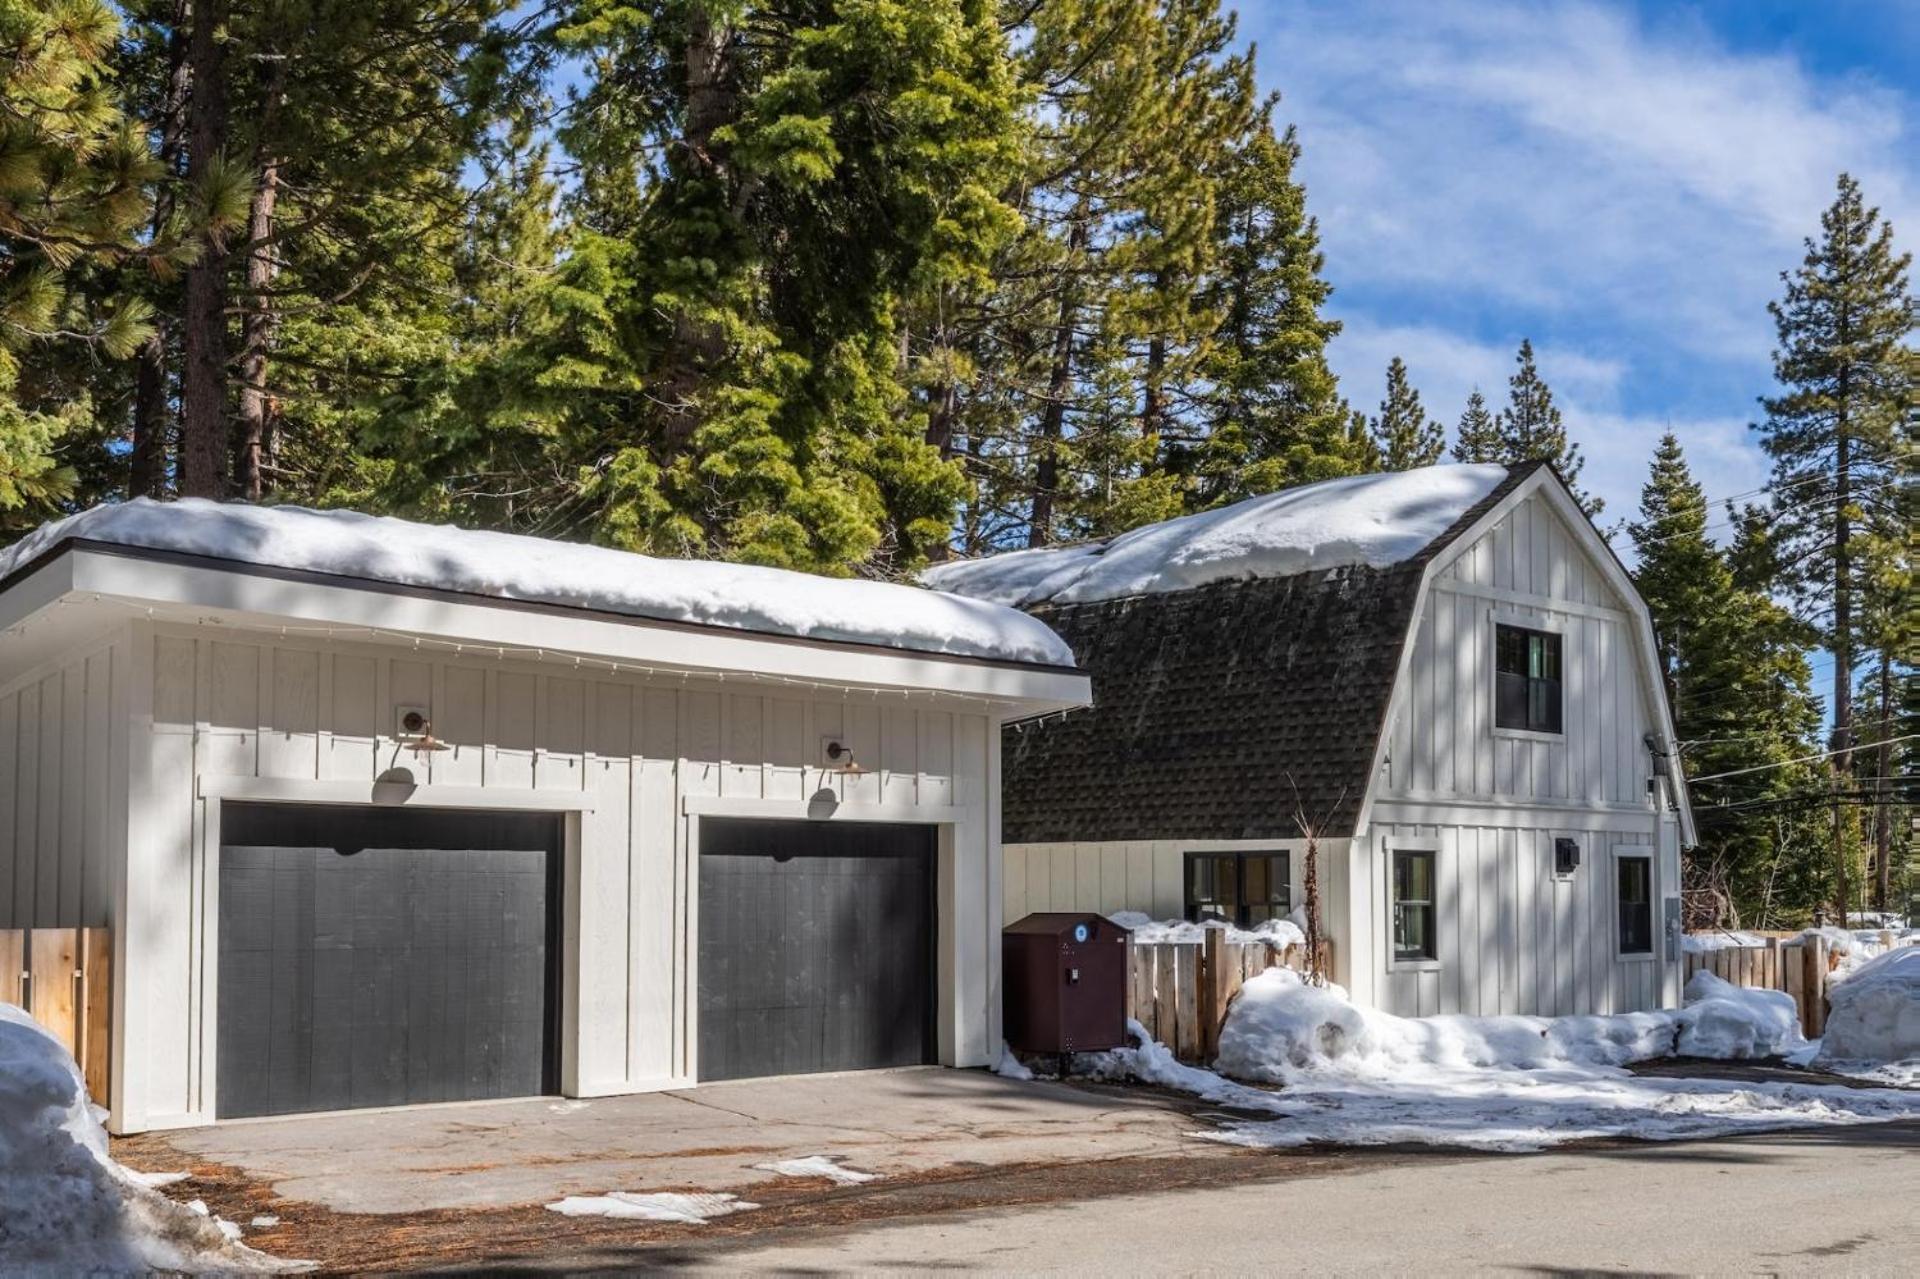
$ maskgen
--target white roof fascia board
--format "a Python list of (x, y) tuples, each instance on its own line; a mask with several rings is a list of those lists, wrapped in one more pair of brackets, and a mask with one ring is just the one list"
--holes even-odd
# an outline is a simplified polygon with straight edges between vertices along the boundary
[(294, 627), (403, 633), (479, 649), (502, 648), (570, 654), (647, 669), (724, 677), (730, 672), (758, 672), (785, 679), (843, 687), (924, 691), (1003, 701), (1002, 719), (1081, 707), (1092, 701), (1089, 676), (1076, 671), (848, 646), (594, 615), (570, 616), (554, 607), (526, 608), (507, 602), (450, 600), (427, 594), (268, 575), (212, 565), (171, 562), (74, 547), (59, 559), (70, 561), (71, 591), (108, 597), (179, 620), (203, 619), (268, 630)]

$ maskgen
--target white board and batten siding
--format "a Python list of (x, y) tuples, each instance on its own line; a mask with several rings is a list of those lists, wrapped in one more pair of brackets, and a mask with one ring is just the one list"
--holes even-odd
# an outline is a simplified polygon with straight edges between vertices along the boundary
[[(1004, 851), (1004, 914), (1009, 923), (1031, 913), (1047, 911), (1142, 912), (1161, 920), (1182, 918), (1185, 907), (1184, 858), (1186, 853), (1215, 852), (1287, 851), (1290, 887), (1293, 902), (1303, 899), (1304, 841), (1296, 839), (1258, 840), (1213, 840), (1149, 840), (1007, 845)], [(1322, 854), (1331, 856), (1330, 841), (1321, 841)]]
[(124, 847), (125, 793), (114, 781), (126, 768), (127, 645), (121, 632), (59, 662), (26, 673), (0, 687), (0, 929), (104, 926), (109, 923), (119, 856)]
[[(1385, 762), (1375, 790), (1365, 855), (1352, 868), (1372, 882), (1354, 926), (1375, 956), (1371, 1002), (1405, 1015), (1610, 1012), (1663, 1006), (1677, 1001), (1677, 978), (1660, 933), (1661, 899), (1679, 891), (1678, 833), (1671, 813), (1657, 813), (1647, 791), (1652, 762), (1643, 737), (1662, 725), (1638, 646), (1637, 619), (1567, 524), (1543, 497), (1535, 494), (1434, 569), (1402, 686), (1396, 690)], [(1555, 735), (1512, 732), (1494, 726), (1495, 626), (1501, 622), (1552, 632), (1562, 640), (1563, 732)], [(1397, 964), (1391, 958), (1390, 853), (1395, 846), (1436, 851), (1437, 963)], [(1616, 954), (1615, 849), (1654, 849), (1655, 960)], [(1554, 839), (1576, 839), (1583, 862), (1571, 877), (1554, 876)]]
[[(136, 1128), (202, 1123), (213, 1116), (213, 999), (217, 991), (217, 836), (208, 837), (208, 815), (247, 793), (243, 780), (365, 784), (399, 764), (424, 787), (460, 787), (463, 793), (550, 794), (568, 823), (563, 1091), (596, 1096), (684, 1084), (696, 1077), (696, 832), (700, 814), (803, 816), (825, 790), (838, 802), (832, 818), (940, 823), (941, 974), (959, 976), (941, 989), (940, 1054), (952, 1064), (984, 1064), (998, 1035), (998, 887), (987, 851), (997, 817), (987, 780), (997, 766), (998, 734), (979, 703), (777, 689), (762, 684), (583, 671), (569, 666), (143, 622), (131, 630), (136, 695), (133, 801), (144, 816), (128, 860), (132, 902), (185, 898), (189, 911), (132, 914), (128, 1040), (145, 1048), (115, 1079), (138, 1081), (139, 1094), (115, 1106), (117, 1126)], [(444, 751), (417, 755), (394, 741), (399, 706), (427, 707)], [(846, 740), (865, 771), (853, 776), (821, 768), (821, 737)]]

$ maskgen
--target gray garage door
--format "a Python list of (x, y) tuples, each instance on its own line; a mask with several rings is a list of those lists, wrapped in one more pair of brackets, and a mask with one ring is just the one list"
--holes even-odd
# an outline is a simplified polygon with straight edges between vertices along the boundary
[(228, 1117), (540, 1094), (554, 1089), (558, 818), (534, 815), (229, 804), (221, 813), (217, 1114)]
[(860, 823), (700, 820), (699, 951), (699, 1076), (707, 1080), (921, 1064), (933, 1061), (934, 845), (931, 827)]

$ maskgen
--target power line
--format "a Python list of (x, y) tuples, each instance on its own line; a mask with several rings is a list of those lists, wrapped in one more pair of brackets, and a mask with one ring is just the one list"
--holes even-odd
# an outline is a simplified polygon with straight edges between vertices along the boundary
[(1775, 769), (1798, 763), (1821, 760), (1837, 755), (1867, 750), (1883, 745), (1890, 745), (1920, 738), (1920, 733), (1910, 733), (1902, 736), (1864, 743), (1856, 743), (1843, 748), (1793, 758), (1773, 763), (1759, 765), (1688, 779), (1691, 784)]

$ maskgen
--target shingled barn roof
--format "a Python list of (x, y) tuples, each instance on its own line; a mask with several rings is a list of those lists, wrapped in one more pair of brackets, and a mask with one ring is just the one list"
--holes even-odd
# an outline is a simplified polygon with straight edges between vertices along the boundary
[(1008, 844), (1167, 838), (1264, 839), (1298, 838), (1302, 814), (1326, 837), (1349, 837), (1356, 824), (1427, 563), (1537, 468), (1518, 466), (1415, 554), (1389, 567), (1354, 565), (1277, 577), (1215, 581), (1187, 589), (1076, 603), (1038, 602), (1028, 608), (1066, 640), (1093, 681), (1094, 706), (1064, 718), (1007, 728), (1003, 753), (1003, 837)]

